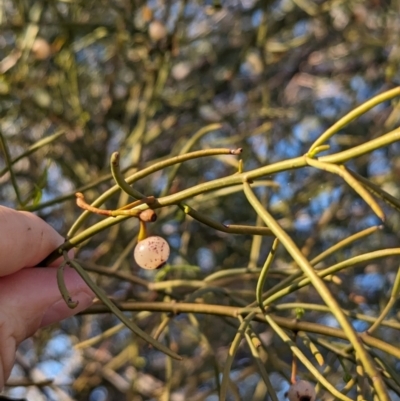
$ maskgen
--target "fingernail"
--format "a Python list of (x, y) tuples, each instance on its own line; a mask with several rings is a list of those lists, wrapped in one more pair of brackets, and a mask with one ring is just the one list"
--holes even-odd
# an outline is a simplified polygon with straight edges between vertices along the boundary
[(67, 306), (66, 302), (62, 299), (56, 302), (51, 306), (47, 310), (44, 314), (41, 322), (40, 327), (43, 327), (60, 321), (76, 314), (84, 310), (90, 306), (93, 301), (93, 297), (85, 292), (81, 292), (77, 294), (72, 296), (71, 295), (72, 301), (76, 302), (77, 301), (79, 302), (76, 308), (72, 309)]

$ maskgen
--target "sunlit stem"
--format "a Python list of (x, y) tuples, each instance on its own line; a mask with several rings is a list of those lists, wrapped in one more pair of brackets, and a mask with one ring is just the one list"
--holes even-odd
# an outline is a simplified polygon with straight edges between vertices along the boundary
[(392, 289), (390, 298), (387, 304), (379, 316), (374, 323), (367, 331), (368, 334), (371, 334), (377, 329), (388, 314), (398, 299), (400, 286), (400, 267), (397, 272), (397, 273), (394, 284)]
[(308, 153), (314, 152), (316, 148), (323, 144), (336, 133), (340, 130), (345, 126), (355, 119), (368, 111), (379, 104), (400, 95), (400, 86), (378, 95), (371, 99), (354, 109), (350, 112), (340, 119), (327, 130), (312, 144)]
[(230, 383), (230, 370), (235, 356), (237, 351), (238, 350), (245, 332), (253, 317), (250, 313), (246, 318), (242, 319), (239, 327), (229, 349), (224, 365), (220, 390), (220, 398), (219, 396), (220, 401), (224, 401), (227, 399), (228, 391), (228, 387)]
[(269, 269), (271, 266), (275, 257), (276, 251), (279, 244), (279, 239), (275, 238), (270, 252), (265, 262), (261, 272), (257, 283), (256, 292), (256, 297), (258, 304), (264, 313), (265, 311), (265, 307), (266, 307), (263, 303), (262, 293), (263, 289), (268, 273)]
[(400, 211), (400, 200), (393, 196), (377, 185), (371, 181), (362, 176), (356, 172), (349, 169), (347, 170), (351, 175), (365, 186), (369, 191), (383, 200), (398, 211)]
[(241, 159), (239, 161), (238, 168), (238, 172), (240, 175), (243, 171), (243, 160)]
[(139, 242), (147, 238), (147, 232), (146, 223), (143, 221), (141, 220), (139, 221), (140, 227), (138, 235), (138, 242)]
[(358, 180), (354, 176), (349, 173), (344, 165), (339, 165), (328, 163), (323, 162), (307, 157), (305, 157), (307, 164), (313, 167), (338, 175), (344, 179), (350, 187), (354, 189), (371, 208), (378, 217), (383, 221), (385, 220), (385, 216), (383, 211), (377, 202)]
[(290, 338), (286, 332), (279, 326), (278, 321), (275, 317), (273, 318), (270, 314), (265, 314), (265, 318), (267, 322), (270, 326), (273, 331), (289, 346), (292, 352), (302, 363), (314, 376), (318, 382), (334, 395), (337, 399), (345, 401), (351, 401), (351, 399), (343, 394), (322, 375), (319, 371), (300, 349)]
[(261, 356), (258, 350), (261, 347), (259, 339), (252, 330), (250, 325), (245, 332), (244, 336), (247, 342), (254, 360), (258, 368), (259, 373), (265, 384), (268, 390), (268, 394), (272, 401), (279, 401), (270, 379), (267, 371), (262, 361)]
[(323, 355), (315, 344), (311, 339), (305, 332), (301, 331), (297, 332), (297, 337), (301, 339), (303, 343), (310, 351), (316, 360), (319, 365), (319, 366), (323, 367), (325, 365), (325, 361)]
[(76, 260), (69, 258), (67, 252), (63, 252), (64, 258), (69, 265), (74, 268), (86, 283), (88, 286), (96, 295), (109, 310), (112, 313), (127, 327), (134, 333), (142, 339), (152, 345), (153, 347), (177, 360), (183, 359), (176, 353), (154, 339), (141, 329), (137, 325), (121, 312), (121, 311), (108, 297), (104, 290), (94, 283), (87, 272), (81, 266)]
[(115, 152), (111, 155), (110, 164), (111, 168), (111, 172), (116, 183), (120, 188), (122, 190), (132, 197), (138, 199), (145, 198), (145, 195), (144, 195), (130, 186), (125, 180), (121, 172), (119, 163), (120, 157), (119, 152)]
[[(293, 353), (292, 358), (292, 362), (291, 379), (290, 377), (291, 384), (295, 384), (296, 383), (297, 369), (297, 360), (296, 355), (297, 354)], [(294, 343), (296, 343), (297, 336), (295, 332), (294, 337)]]
[[(300, 251), (291, 238), (280, 226), (268, 211), (264, 207), (257, 198), (244, 176), (243, 185), (244, 192), (249, 202), (282, 244), (310, 281), (323, 300), (330, 308), (346, 334), (348, 340), (354, 348), (362, 364), (367, 375), (372, 379), (375, 390), (378, 396), (381, 401), (389, 401), (390, 398), (381, 376), (374, 365), (372, 359), (365, 348), (360, 341), (359, 337), (343, 312), (340, 306), (309, 262)], [(268, 319), (268, 314), (265, 318)]]
[[(249, 181), (289, 169), (291, 170), (307, 166), (306, 157), (302, 156), (296, 158), (279, 162), (269, 165), (247, 172), (230, 176), (199, 184), (191, 188), (185, 189), (175, 194), (170, 195), (157, 199), (157, 205), (151, 208), (163, 207), (176, 204), (194, 196), (222, 188), (236, 185), (242, 183), (244, 176)], [(128, 216), (120, 216), (112, 218), (108, 218), (86, 229), (80, 233), (76, 234), (78, 230), (89, 215), (89, 211), (85, 211), (75, 222), (67, 234), (68, 241), (56, 249), (47, 257), (38, 264), (42, 266), (48, 264), (56, 259), (63, 250), (68, 250), (101, 231), (128, 218)], [(320, 157), (319, 160), (326, 163), (343, 163), (349, 160), (353, 159), (400, 140), (400, 127), (380, 137), (374, 139), (368, 142), (339, 153)], [(227, 149), (209, 150), (199, 151), (173, 158), (153, 165), (132, 175), (125, 180), (130, 184), (152, 173), (168, 166), (198, 157), (207, 156), (218, 154), (237, 154), (236, 151)], [(114, 186), (99, 197), (91, 206), (98, 207), (119, 190), (119, 186)], [(141, 210), (148, 208), (147, 204), (136, 207)], [(260, 228), (266, 230), (265, 226)]]
[(307, 154), (308, 157), (313, 158), (318, 154), (322, 152), (330, 149), (330, 146), (328, 145), (320, 145), (322, 146), (317, 146), (317, 147), (309, 151)]

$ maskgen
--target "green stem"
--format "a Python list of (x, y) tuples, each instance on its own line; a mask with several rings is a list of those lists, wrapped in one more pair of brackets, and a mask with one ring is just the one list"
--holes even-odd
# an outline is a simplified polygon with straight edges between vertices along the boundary
[(141, 199), (146, 197), (146, 196), (133, 188), (125, 181), (122, 175), (119, 164), (119, 152), (114, 152), (111, 156), (110, 162), (111, 170), (112, 175), (118, 187), (126, 193), (135, 199)]
[(348, 237), (337, 243), (323, 252), (318, 255), (309, 262), (314, 266), (330, 255), (343, 248), (358, 240), (362, 239), (369, 235), (370, 235), (383, 228), (383, 226), (373, 226), (363, 230)]
[(139, 232), (137, 237), (137, 241), (139, 242), (147, 238), (147, 232), (146, 223), (144, 221), (140, 220), (139, 221), (139, 227), (140, 225)]
[(305, 332), (301, 331), (297, 333), (297, 337), (301, 339), (303, 343), (310, 351), (319, 365), (320, 367), (324, 366), (325, 362), (323, 355), (321, 353), (318, 348), (310, 338)]
[(371, 358), (359, 339), (354, 329), (341, 309), (339, 304), (329, 291), (326, 285), (313, 268), (309, 262), (300, 251), (290, 237), (279, 225), (276, 221), (266, 210), (256, 197), (247, 181), (243, 180), (244, 192), (249, 202), (260, 216), (262, 217), (266, 225), (270, 228), (299, 266), (310, 281), (326, 304), (329, 306), (332, 312), (347, 335), (348, 340), (354, 348), (367, 374), (372, 381), (375, 389), (381, 401), (389, 401), (389, 396), (385, 385), (380, 374), (375, 367)]
[(397, 300), (399, 295), (400, 285), (400, 267), (397, 272), (394, 284), (392, 289), (390, 298), (387, 304), (376, 321), (374, 323), (367, 331), (367, 333), (371, 335), (380, 325), (391, 309), (394, 305)]
[[(369, 262), (376, 259), (391, 256), (396, 256), (400, 255), (400, 248), (391, 248), (393, 249), (388, 249), (376, 251), (356, 256), (333, 265), (323, 270), (317, 271), (317, 275), (322, 278), (358, 264)], [(285, 287), (279, 290), (275, 287), (271, 289), (264, 294), (264, 303), (270, 304), (283, 297), (295, 291), (308, 285), (311, 281), (309, 277), (304, 277), (295, 282), (285, 283)]]
[(354, 171), (348, 169), (349, 174), (350, 174), (356, 179), (362, 183), (369, 191), (377, 196), (383, 200), (392, 207), (393, 207), (398, 211), (400, 211), (400, 201), (396, 198), (388, 193), (380, 187), (366, 178), (362, 176)]
[[(241, 150), (240, 148), (236, 149), (211, 149), (196, 151), (183, 155), (174, 157), (158, 162), (131, 175), (124, 180), (129, 185), (154, 173), (172, 165), (178, 164), (186, 161), (198, 158), (223, 154), (227, 154), (236, 155), (240, 154)], [(98, 208), (100, 206), (113, 195), (120, 190), (120, 186), (116, 185), (105, 192), (90, 205)], [(68, 237), (72, 237), (90, 214), (91, 213), (86, 210), (75, 222), (68, 232)], [(148, 207), (142, 205), (140, 209), (141, 211)], [(169, 204), (174, 204), (177, 202), (172, 202)]]
[[(375, 226), (361, 231), (341, 241), (320, 254), (310, 261), (310, 265), (315, 266), (324, 259), (338, 250), (343, 248), (351, 244), (351, 243), (375, 232), (378, 230), (382, 229), (382, 226)], [(277, 293), (282, 290), (287, 292), (288, 288), (287, 287), (292, 285), (296, 280), (302, 276), (301, 270), (289, 275), (289, 276), (282, 280), (277, 284), (265, 293), (263, 295), (264, 299)], [(256, 305), (256, 301), (247, 306), (252, 307)], [(321, 278), (326, 276), (321, 274)]]
[(222, 375), (221, 387), (220, 392), (220, 396), (219, 401), (225, 401), (227, 397), (228, 386), (230, 382), (230, 372), (233, 361), (242, 339), (248, 326), (252, 319), (251, 314), (244, 319), (242, 321), (239, 327), (228, 351), (228, 354), (224, 364), (224, 367)]
[(391, 99), (395, 97), (400, 95), (400, 87), (395, 88), (378, 95), (364, 103), (350, 112), (340, 119), (320, 136), (316, 141), (312, 144), (308, 153), (312, 153), (317, 147), (324, 144), (331, 137), (345, 126), (355, 119), (368, 111), (379, 104)]
[(11, 160), (9, 166), (8, 166), (4, 168), (0, 171), (0, 177), (4, 175), (7, 171), (10, 171), (10, 167), (12, 166), (22, 159), (29, 156), (37, 150), (51, 143), (67, 132), (63, 129), (61, 129), (61, 130), (52, 135), (46, 137), (29, 146), (27, 150), (15, 158)]
[(74, 345), (74, 350), (79, 350), (87, 348), (92, 347), (101, 342), (103, 342), (124, 329), (126, 326), (122, 323), (120, 323), (104, 331), (100, 334), (92, 337), (86, 340), (80, 342)]
[(371, 140), (365, 143), (354, 147), (345, 151), (339, 152), (340, 153), (320, 157), (319, 160), (320, 161), (328, 163), (342, 164), (350, 160), (371, 152), (375, 150), (391, 144), (400, 140), (400, 128), (397, 128), (392, 131), (388, 133), (377, 138)]
[[(272, 306), (269, 308), (273, 311), (290, 310), (294, 310), (297, 308), (301, 308), (306, 310), (310, 310), (314, 312), (318, 312), (331, 313), (330, 309), (326, 305), (305, 303), (300, 302), (298, 303), (294, 302), (292, 303), (284, 303)], [(377, 318), (372, 316), (366, 315), (343, 309), (344, 313), (351, 318), (364, 321), (372, 324), (376, 322)], [(391, 328), (395, 330), (400, 330), (400, 322), (393, 320), (383, 320), (380, 325)]]
[(57, 282), (59, 290), (65, 302), (69, 308), (73, 309), (77, 307), (79, 303), (79, 301), (73, 301), (69, 293), (65, 283), (64, 276), (64, 271), (65, 265), (68, 263), (65, 261), (58, 267), (57, 272)]
[[(240, 184), (244, 178), (251, 180), (282, 171), (300, 168), (306, 166), (306, 161), (303, 156), (259, 168), (251, 171), (222, 178), (209, 182), (203, 183), (175, 194), (158, 199), (154, 208), (178, 204), (187, 198), (222, 188)], [(347, 151), (340, 152), (336, 154), (328, 156), (320, 157), (318, 161), (333, 163), (342, 163), (352, 158), (360, 156), (371, 151), (387, 145), (400, 139), (400, 128), (378, 138), (370, 141)], [(107, 228), (124, 220), (129, 217), (117, 217), (106, 219), (85, 230), (81, 233), (72, 238), (46, 258), (42, 263), (48, 263), (58, 257), (63, 250), (68, 250), (89, 238), (93, 235)], [(199, 157), (206, 155), (208, 151), (200, 151), (176, 157), (156, 164), (138, 172), (127, 178), (126, 182), (130, 184), (154, 172), (173, 164)], [(114, 186), (98, 198), (91, 206), (98, 207), (110, 197), (119, 190), (119, 186)], [(75, 222), (68, 234), (68, 238), (72, 236), (79, 228), (90, 212), (85, 211)], [(141, 205), (136, 208), (144, 211), (148, 206), (146, 205)]]
[(9, 151), (8, 146), (2, 132), (0, 130), (0, 144), (3, 151), (4, 157), (6, 163), (7, 169), (10, 173), (11, 182), (15, 192), (19, 207), (20, 206), (22, 206), (24, 202), (23, 202), (20, 194), (18, 185), (16, 177), (14, 172), (12, 168), (12, 163)]
[(257, 348), (254, 344), (250, 334), (249, 335), (249, 330), (245, 330), (245, 338), (246, 340), (252, 355), (255, 361), (261, 376), (267, 388), (269, 397), (274, 401), (279, 401), (275, 391), (271, 382), (267, 371), (261, 358)]
[(398, 298), (395, 298), (391, 297), (379, 316), (373, 324), (367, 331), (368, 334), (371, 335), (377, 330), (394, 305), (397, 299)]
[(327, 171), (331, 173), (336, 174), (343, 178), (351, 188), (353, 188), (360, 196), (371, 208), (378, 217), (383, 221), (385, 220), (385, 216), (382, 210), (378, 204), (368, 191), (364, 188), (356, 178), (347, 171), (345, 166), (341, 165), (332, 164), (326, 163), (306, 157), (307, 164), (318, 169)]
[(311, 374), (315, 377), (317, 381), (321, 384), (333, 395), (338, 399), (345, 401), (352, 401), (352, 400), (339, 392), (318, 370), (309, 360), (284, 331), (270, 315), (266, 314), (265, 316), (266, 320), (269, 325), (278, 335), (290, 348), (293, 353), (303, 364)]
[(265, 311), (265, 306), (263, 303), (262, 292), (263, 294), (263, 288), (270, 268), (274, 260), (279, 243), (279, 239), (275, 238), (270, 251), (262, 269), (257, 283), (256, 290), (256, 298), (258, 305), (261, 309), (264, 313)]
[[(22, 210), (31, 211), (36, 211), (50, 206), (57, 205), (68, 200), (75, 198), (77, 192), (83, 193), (89, 190), (97, 187), (113, 178), (111, 173), (103, 175), (99, 178), (95, 180), (91, 180), (90, 183), (84, 185), (76, 189), (72, 192), (68, 193), (37, 205), (28, 205), (23, 207)], [(132, 166), (129, 166), (121, 170), (123, 172), (132, 169)]]
[(97, 296), (112, 313), (117, 317), (134, 333), (145, 341), (152, 345), (153, 347), (175, 359), (179, 360), (183, 359), (179, 355), (162, 344), (154, 339), (138, 327), (135, 323), (128, 319), (114, 303), (110, 300), (105, 292), (92, 281), (90, 277), (87, 273), (76, 261), (69, 259), (69, 258), (66, 252), (64, 252), (64, 257), (67, 262), (73, 267), (86, 283), (89, 287)]
[[(237, 319), (239, 315), (246, 315), (253, 314), (255, 321), (266, 323), (265, 316), (261, 313), (259, 308), (250, 309), (216, 304), (186, 303), (180, 302), (136, 302), (118, 302), (119, 310), (126, 311), (141, 311), (164, 312), (169, 312), (173, 314), (188, 313), (203, 314), (217, 316), (223, 316)], [(287, 318), (279, 316), (271, 315), (277, 324), (283, 328), (294, 332), (303, 331), (344, 340), (348, 340), (347, 335), (343, 330), (316, 323), (301, 321), (291, 318)], [(396, 346), (364, 333), (359, 333), (359, 339), (368, 346), (375, 348), (399, 359), (400, 359), (400, 349)], [(94, 314), (109, 313), (108, 306), (97, 304), (92, 306), (79, 314)]]
[(396, 394), (400, 394), (400, 379), (399, 372), (388, 363), (388, 360), (378, 353), (375, 350), (371, 350), (371, 354), (380, 366), (386, 371), (387, 375), (387, 377), (394, 381), (396, 384), (396, 386), (393, 386), (393, 382), (390, 381), (388, 382), (392, 384), (392, 388), (395, 387), (394, 390), (398, 393)]
[[(208, 133), (220, 129), (223, 125), (219, 123), (214, 123), (216, 124), (211, 124), (201, 128), (190, 138), (180, 150), (178, 156), (182, 155), (187, 154), (199, 139)], [(165, 196), (170, 188), (170, 186), (176, 175), (181, 164), (175, 164), (171, 170), (168, 174), (167, 179), (167, 183), (160, 196)]]
[(263, 235), (272, 235), (271, 231), (267, 228), (263, 227), (250, 226), (238, 225), (226, 225), (218, 222), (199, 212), (187, 205), (183, 204), (179, 204), (180, 209), (184, 211), (184, 213), (190, 216), (196, 220), (208, 226), (220, 231), (232, 234), (236, 234)]

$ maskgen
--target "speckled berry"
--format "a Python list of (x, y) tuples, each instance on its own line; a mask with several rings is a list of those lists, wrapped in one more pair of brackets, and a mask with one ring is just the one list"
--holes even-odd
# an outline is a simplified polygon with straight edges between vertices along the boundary
[(314, 387), (310, 382), (304, 380), (300, 380), (290, 386), (287, 396), (289, 400), (290, 401), (315, 401), (316, 397), (316, 395)]
[(140, 267), (144, 269), (148, 269), (152, 270), (160, 268), (165, 264), (169, 256), (170, 252), (170, 248), (166, 240), (161, 237), (157, 236), (151, 236), (139, 242), (136, 246), (134, 250), (134, 258), (136, 262)]

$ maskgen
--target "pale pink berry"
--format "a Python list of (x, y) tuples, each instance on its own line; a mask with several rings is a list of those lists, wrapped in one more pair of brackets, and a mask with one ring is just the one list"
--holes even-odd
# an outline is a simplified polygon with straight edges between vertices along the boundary
[(136, 262), (140, 267), (144, 269), (148, 269), (152, 270), (160, 268), (165, 264), (169, 256), (170, 252), (170, 248), (166, 240), (161, 237), (157, 236), (150, 236), (139, 242), (136, 246), (134, 250), (134, 258)]
[(315, 401), (316, 397), (316, 395), (314, 387), (310, 382), (304, 380), (300, 380), (290, 386), (287, 396), (289, 400), (290, 401)]

